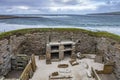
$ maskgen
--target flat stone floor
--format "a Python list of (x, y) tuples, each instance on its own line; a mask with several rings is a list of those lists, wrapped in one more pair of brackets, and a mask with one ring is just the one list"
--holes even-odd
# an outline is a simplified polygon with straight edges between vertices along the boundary
[[(51, 75), (51, 73), (56, 72), (56, 71), (60, 73), (60, 75), (64, 75), (65, 76), (70, 75), (74, 78), (70, 79), (68, 79), (68, 80), (96, 80), (93, 78), (89, 78), (87, 75), (87, 70), (88, 72), (91, 68), (92, 67), (95, 69), (100, 70), (104, 69), (103, 68), (103, 64), (97, 63), (93, 61), (95, 60), (91, 59), (86, 59), (88, 58), (80, 60), (76, 61), (79, 62), (79, 65), (73, 66), (71, 66), (69, 62), (70, 58), (65, 58), (67, 59), (57, 62), (52, 62), (52, 64), (46, 65), (46, 61), (44, 60), (40, 60), (39, 61), (38, 56), (36, 56), (36, 61), (37, 67), (36, 71), (33, 76), (30, 80), (49, 80), (49, 75)], [(58, 65), (59, 64), (67, 64), (70, 66), (67, 68), (63, 68), (65, 69), (61, 68), (63, 69), (57, 67)], [(91, 66), (91, 67), (88, 68), (90, 69), (86, 69), (87, 64), (88, 65)], [(67, 80), (67, 79), (57, 79), (58, 80)], [(64, 71), (68, 71), (67, 73)]]

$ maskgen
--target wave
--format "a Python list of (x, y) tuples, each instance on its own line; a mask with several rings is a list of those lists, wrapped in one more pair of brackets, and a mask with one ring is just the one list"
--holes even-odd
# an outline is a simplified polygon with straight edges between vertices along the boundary
[(120, 35), (120, 27), (113, 27), (115, 26), (111, 27), (107, 26), (97, 27), (83, 27), (77, 26), (79, 27), (75, 26), (53, 26), (39, 25), (24, 25), (12, 24), (0, 23), (0, 32), (4, 32), (14, 30), (20, 29), (31, 28), (77, 28), (89, 30), (94, 31), (105, 31), (116, 34)]
[(97, 31), (105, 31), (115, 34), (120, 35), (120, 27), (114, 27), (102, 26), (102, 28), (100, 27), (75, 27), (78, 28), (89, 30), (94, 31), (96, 32)]
[(67, 18), (71, 16), (59, 16), (61, 15), (57, 16), (53, 15), (55, 16), (40, 16), (38, 17), (49, 18)]

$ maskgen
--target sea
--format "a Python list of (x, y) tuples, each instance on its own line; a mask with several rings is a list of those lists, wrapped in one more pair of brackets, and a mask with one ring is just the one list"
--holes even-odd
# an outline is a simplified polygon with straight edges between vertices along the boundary
[(28, 28), (78, 28), (94, 31), (105, 31), (116, 34), (120, 35), (120, 15), (58, 15), (60, 14), (54, 15), (49, 15), (33, 14), (19, 14), (19, 15), (17, 14), (16, 16), (21, 16), (23, 17), (24, 15), (24, 18), (20, 18), (4, 19), (0, 19), (0, 32), (5, 32), (13, 30)]

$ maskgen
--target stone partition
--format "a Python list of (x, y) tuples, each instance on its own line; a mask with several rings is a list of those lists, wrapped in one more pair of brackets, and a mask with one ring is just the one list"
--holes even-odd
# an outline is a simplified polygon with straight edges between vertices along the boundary
[(92, 73), (95, 79), (96, 80), (101, 80), (99, 76), (96, 71), (92, 68), (91, 71), (92, 69)]

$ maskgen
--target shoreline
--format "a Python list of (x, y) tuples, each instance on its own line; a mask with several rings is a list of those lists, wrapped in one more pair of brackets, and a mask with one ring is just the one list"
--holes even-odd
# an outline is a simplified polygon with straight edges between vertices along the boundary
[(61, 25), (57, 26), (59, 25), (54, 26), (50, 25), (52, 26), (46, 25), (34, 25), (36, 24), (32, 25), (18, 24), (10, 24), (4, 23), (0, 23), (1, 29), (0, 27), (0, 32), (6, 32), (15, 30), (24, 29), (29, 28), (27, 29), (32, 28), (73, 28), (82, 29), (89, 30), (95, 32), (100, 31), (104, 31), (118, 35), (120, 35), (120, 31), (119, 33), (120, 29), (120, 27), (115, 27), (117, 28), (113, 27), (107, 27), (109, 26), (101, 27), (89, 27), (75, 26), (59, 26)]

